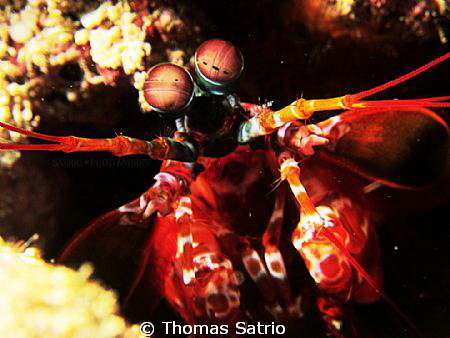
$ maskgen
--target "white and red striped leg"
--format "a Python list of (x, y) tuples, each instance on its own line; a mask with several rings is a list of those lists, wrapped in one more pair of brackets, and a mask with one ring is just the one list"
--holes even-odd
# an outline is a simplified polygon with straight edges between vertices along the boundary
[(185, 285), (189, 285), (195, 281), (195, 274), (193, 258), (193, 249), (192, 226), (192, 218), (191, 199), (187, 196), (182, 196), (179, 200), (178, 205), (175, 210), (175, 217), (176, 221), (179, 226), (177, 240), (177, 257), (181, 257), (182, 266), (183, 282)]

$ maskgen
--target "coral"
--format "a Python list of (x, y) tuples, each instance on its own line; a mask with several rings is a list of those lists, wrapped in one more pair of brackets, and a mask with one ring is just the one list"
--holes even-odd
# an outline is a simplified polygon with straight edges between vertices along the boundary
[(110, 290), (105, 290), (100, 284), (89, 279), (93, 271), (92, 267), (88, 264), (82, 265), (79, 270), (75, 271), (63, 266), (46, 263), (41, 257), (38, 249), (27, 247), (27, 243), (6, 243), (0, 236), (0, 282), (2, 286), (0, 301), (0, 336), (5, 337), (129, 337), (140, 337), (138, 325), (129, 326), (123, 318), (118, 313), (119, 308), (116, 294)]
[[(35, 88), (43, 82), (39, 75), (49, 73), (49, 68), (61, 65), (78, 57), (79, 53), (72, 46), (74, 26), (72, 21), (64, 16), (61, 7), (67, 6), (66, 2), (54, 0), (44, 1), (35, 0), (28, 3), (19, 11), (15, 11), (13, 7), (6, 5), (0, 12), (0, 120), (28, 129), (32, 129), (38, 125), (40, 117), (33, 114), (33, 99)], [(1, 165), (11, 166), (18, 157), (18, 153), (0, 156)], [(1, 131), (0, 137), (6, 138), (16, 142), (20, 140), (19, 135)]]
[[(149, 107), (143, 99), (142, 88), (145, 78), (145, 68), (149, 63), (149, 57), (152, 50), (151, 44), (147, 42), (148, 36), (152, 36), (157, 32), (162, 40), (166, 43), (179, 33), (188, 29), (172, 9), (163, 7), (150, 11), (144, 6), (139, 7), (135, 6), (136, 11), (132, 12), (132, 6), (126, 2), (118, 2), (114, 5), (107, 1), (94, 10), (82, 16), (80, 21), (83, 28), (75, 33), (75, 43), (89, 49), (91, 57), (100, 75), (87, 78), (90, 83), (103, 82), (109, 84), (113, 84), (120, 75), (119, 69), (127, 75), (133, 75), (134, 87), (139, 90), (139, 102), (143, 111), (150, 111)], [(181, 49), (170, 49), (166, 51), (168, 61), (183, 66), (185, 65), (186, 53)], [(85, 64), (81, 64), (85, 73), (90, 74)]]
[[(0, 2), (0, 120), (30, 130), (37, 127), (42, 114), (67, 116), (71, 112), (82, 110), (79, 106), (82, 99), (88, 99), (94, 87), (101, 85), (115, 86), (120, 78), (129, 76), (136, 89), (141, 89), (146, 68), (154, 61), (173, 61), (183, 66), (187, 58), (183, 41), (191, 41), (194, 46), (197, 39), (192, 39), (199, 31), (198, 26), (192, 32), (174, 9), (161, 4), (157, 1), (150, 4), (146, 1), (86, 2), (71, 0), (30, 0), (10, 3)], [(0, 165), (10, 167), (19, 156), (17, 153), (0, 154)], [(15, 142), (23, 141), (20, 135), (1, 130), (0, 137)], [(154, 52), (152, 48), (154, 43), (158, 46)]]
[(130, 11), (130, 6), (126, 3), (118, 2), (115, 6), (109, 2), (105, 2), (95, 10), (81, 17), (81, 23), (84, 28), (76, 32), (75, 37), (75, 42), (79, 45), (84, 45), (89, 42), (92, 60), (100, 67), (114, 69), (122, 67), (125, 74), (129, 75), (138, 70), (142, 70), (144, 66), (143, 60), (145, 56), (149, 56), (151, 49), (150, 43), (145, 42), (147, 28), (151, 25), (151, 16), (146, 16), (141, 27), (135, 24), (137, 14)]
[(441, 0), (426, 1), (420, 0), (410, 0), (401, 2), (390, 0), (366, 0), (362, 1), (348, 0), (313, 0), (291, 0), (285, 11), (286, 17), (293, 21), (300, 21), (307, 25), (309, 30), (328, 34), (334, 37), (345, 36), (366, 41), (383, 41), (400, 37), (405, 40), (416, 39), (420, 37), (438, 37), (442, 43), (446, 43), (449, 38), (446, 34), (444, 21), (450, 17), (450, 9), (447, 1)]

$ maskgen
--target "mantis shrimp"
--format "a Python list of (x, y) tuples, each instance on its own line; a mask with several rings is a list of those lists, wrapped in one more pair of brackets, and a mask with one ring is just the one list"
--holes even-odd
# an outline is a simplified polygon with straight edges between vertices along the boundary
[[(363, 92), (327, 99), (298, 99), (283, 109), (274, 111), (268, 106), (241, 102), (233, 92), (244, 65), (242, 54), (231, 42), (215, 39), (204, 42), (197, 50), (195, 57), (196, 83), (185, 69), (173, 64), (159, 64), (149, 69), (144, 89), (144, 96), (150, 108), (163, 118), (174, 120), (177, 128), (174, 137), (161, 137), (148, 141), (120, 135), (114, 138), (100, 139), (48, 135), (26, 130), (1, 122), (0, 127), (31, 137), (51, 142), (47, 144), (0, 144), (2, 150), (33, 150), (75, 152), (107, 151), (117, 156), (142, 154), (163, 162), (154, 184), (138, 198), (96, 219), (69, 242), (58, 260), (66, 265), (93, 260), (101, 277), (120, 292), (125, 306), (131, 308), (138, 302), (155, 306), (162, 295), (188, 324), (231, 324), (242, 320), (249, 323), (256, 321), (288, 323), (303, 316), (302, 297), (291, 274), (296, 263), (286, 262), (284, 251), (295, 249), (301, 256), (319, 292), (316, 303), (329, 331), (337, 337), (348, 333), (341, 305), (347, 302), (370, 303), (382, 297), (401, 313), (383, 291), (379, 248), (369, 211), (361, 201), (363, 187), (342, 173), (346, 188), (332, 179), (337, 169), (328, 169), (329, 165), (345, 168), (377, 183), (401, 189), (417, 188), (431, 184), (437, 180), (446, 164), (449, 144), (449, 129), (444, 120), (428, 108), (449, 107), (448, 96), (417, 99), (372, 101), (365, 98), (397, 85), (450, 58), (450, 52), (399, 78)], [(325, 111), (344, 111), (315, 124), (309, 123), (310, 116)], [(289, 231), (293, 248), (281, 249)], [(275, 180), (278, 184), (270, 198), (263, 198)], [(255, 293), (261, 301), (252, 304), (247, 295)], [(417, 146), (416, 139), (421, 139), (421, 147)], [(433, 161), (433, 167), (422, 164)], [(139, 314), (145, 320), (147, 312)], [(414, 175), (406, 174), (414, 169)]]

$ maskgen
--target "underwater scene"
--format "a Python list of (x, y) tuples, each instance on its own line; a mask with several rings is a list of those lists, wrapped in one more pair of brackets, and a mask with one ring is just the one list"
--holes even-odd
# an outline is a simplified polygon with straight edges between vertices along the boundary
[(290, 0), (280, 1), (196, 0), (0, 0), (0, 337), (400, 337), (450, 337), (450, 218), (450, 50), (450, 3), (445, 0)]

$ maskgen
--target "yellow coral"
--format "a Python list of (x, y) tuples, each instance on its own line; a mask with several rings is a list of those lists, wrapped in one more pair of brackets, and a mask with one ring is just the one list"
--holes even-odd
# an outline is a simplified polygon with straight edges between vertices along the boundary
[(85, 44), (89, 41), (91, 49), (90, 51), (93, 61), (101, 67), (113, 69), (122, 68), (125, 74), (129, 75), (144, 68), (145, 64), (145, 57), (150, 55), (151, 50), (149, 42), (145, 42), (146, 36), (145, 30), (147, 26), (140, 27), (135, 24), (136, 14), (132, 12), (127, 2), (119, 2), (114, 5), (109, 1), (104, 3), (93, 11), (82, 16), (80, 21), (84, 28), (75, 33), (75, 40), (77, 44), (81, 45)]
[(133, 337), (141, 337), (136, 325), (130, 327), (118, 313), (117, 296), (111, 291), (105, 289), (97, 283), (89, 280), (92, 270), (91, 265), (83, 265), (77, 272), (66, 267), (47, 263), (41, 258), (38, 250), (34, 248), (25, 248), (20, 245), (5, 242), (0, 238), (0, 305), (0, 337), (116, 337), (120, 336)]
[[(58, 67), (74, 61), (78, 63), (83, 73), (79, 87), (67, 89), (65, 93), (69, 102), (76, 101), (80, 93), (97, 84), (113, 84), (120, 72), (109, 73), (104, 69), (121, 70), (135, 80), (135, 87), (141, 91), (143, 85), (135, 79), (142, 78), (140, 74), (148, 63), (152, 51), (147, 34), (156, 28), (164, 42), (170, 41), (170, 32), (181, 30), (183, 23), (173, 10), (166, 7), (149, 12), (134, 13), (126, 0), (109, 1), (103, 2), (94, 9), (95, 3), (76, 0), (17, 0), (4, 3), (0, 0), (3, 5), (0, 9), (0, 121), (14, 124), (22, 128), (31, 130), (38, 125), (39, 117), (33, 114), (33, 107), (41, 104), (41, 97), (35, 97), (36, 93), (44, 92), (54, 75), (53, 71), (59, 71)], [(19, 153), (8, 152), (0, 154), (0, 166), (9, 166), (13, 164), (12, 159), (17, 158)], [(12, 141), (23, 141), (21, 135), (0, 129), (0, 138)], [(184, 60), (183, 51), (169, 51), (168, 56), (171, 61), (182, 65)], [(79, 21), (74, 20), (72, 16), (66, 14), (84, 12)], [(148, 107), (140, 92), (140, 101), (143, 109), (148, 111)], [(92, 67), (90, 57), (97, 67)]]
[(107, 7), (108, 7), (112, 6), (110, 2), (106, 2), (101, 5), (95, 10), (82, 16), (80, 20), (82, 25), (86, 28), (91, 29), (101, 24), (103, 20), (105, 20), (107, 16)]
[[(75, 29), (72, 20), (63, 16), (63, 10), (70, 9), (69, 3), (75, 6), (76, 1), (62, 0), (30, 0), (23, 6), (17, 2), (7, 5), (0, 12), (0, 121), (11, 123), (26, 129), (31, 129), (37, 125), (39, 118), (34, 116), (32, 109), (32, 98), (31, 91), (36, 84), (35, 78), (37, 70), (42, 73), (47, 73), (50, 67), (63, 64), (79, 57), (80, 53), (74, 49), (67, 48), (72, 42)], [(0, 155), (0, 164), (4, 166), (11, 166), (15, 159), (19, 157), (19, 153), (8, 152)], [(0, 130), (0, 137), (17, 142), (21, 141), (21, 136), (16, 133), (11, 133), (5, 130)]]
[[(58, 62), (51, 62), (51, 55), (65, 55), (61, 53), (67, 43), (68, 44), (73, 40), (72, 32), (68, 29), (62, 26), (56, 26), (54, 27), (49, 27), (44, 29), (37, 34), (24, 45), (24, 47), (19, 50), (17, 60), (21, 63), (25, 64), (28, 71), (33, 72), (33, 66), (37, 66), (41, 72), (46, 73), (48, 72), (48, 67), (64, 63), (70, 61), (71, 57), (65, 57), (58, 59)], [(73, 56), (78, 57), (78, 54)]]
[(89, 32), (87, 29), (82, 29), (75, 32), (75, 37), (74, 37), (76, 45), (83, 45), (89, 42), (89, 37), (90, 39)]

